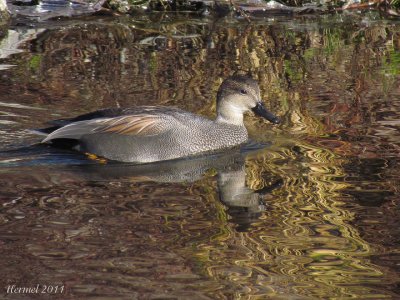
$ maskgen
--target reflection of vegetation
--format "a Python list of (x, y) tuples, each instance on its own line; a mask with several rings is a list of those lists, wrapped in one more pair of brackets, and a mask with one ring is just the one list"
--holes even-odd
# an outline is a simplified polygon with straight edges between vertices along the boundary
[(308, 61), (312, 60), (317, 54), (317, 49), (315, 48), (309, 48), (305, 50), (304, 55), (305, 60)]
[[(294, 33), (291, 24), (253, 24), (245, 28), (240, 24), (221, 21), (210, 24), (203, 20), (167, 19), (149, 24), (142, 20), (129, 20), (127, 24), (89, 23), (83, 27), (78, 25), (45, 32), (34, 42), (37, 53), (19, 55), (15, 74), (3, 80), (17, 81), (29, 92), (31, 74), (38, 72), (42, 80), (38, 84), (41, 91), (40, 104), (63, 116), (71, 115), (106, 106), (152, 104), (175, 105), (211, 116), (215, 111), (214, 95), (221, 79), (239, 70), (252, 73), (259, 81), (266, 104), (285, 119), (282, 126), (274, 128), (256, 118), (248, 117), (246, 121), (253, 138), (264, 142), (271, 141), (274, 145), (246, 160), (247, 184), (253, 189), (263, 188), (275, 177), (283, 178), (284, 186), (265, 198), (267, 209), (248, 231), (239, 233), (229, 221), (229, 216), (218, 199), (212, 174), (192, 186), (138, 185), (115, 200), (129, 223), (117, 218), (115, 233), (125, 248), (123, 224), (133, 224), (137, 230), (131, 233), (135, 240), (128, 245), (133, 248), (143, 244), (167, 248), (181, 257), (189, 257), (198, 273), (212, 277), (215, 284), (211, 289), (208, 282), (205, 288), (226, 298), (327, 298), (376, 297), (378, 292), (364, 282), (369, 280), (383, 287), (390, 278), (377, 263), (369, 261), (381, 245), (375, 240), (366, 240), (358, 228), (366, 228), (356, 207), (349, 191), (355, 193), (364, 187), (359, 181), (371, 185), (379, 181), (390, 170), (392, 178), (397, 178), (396, 167), (377, 171), (379, 179), (367, 180), (361, 175), (368, 172), (356, 171), (350, 157), (387, 155), (389, 145), (393, 156), (398, 157), (397, 148), (374, 135), (374, 131), (392, 129), (378, 123), (376, 112), (393, 113), (380, 99), (386, 72), (397, 80), (399, 65), (398, 50), (390, 45), (396, 36), (396, 26), (374, 25), (364, 28), (338, 24), (336, 29), (306, 27)], [(90, 226), (110, 220), (109, 211), (113, 209), (111, 204)], [(82, 190), (82, 195), (71, 195), (70, 191), (55, 194), (85, 201), (87, 191)], [(387, 181), (381, 189), (395, 190), (395, 180)], [(98, 214), (88, 205), (81, 208), (89, 216)], [(156, 193), (152, 204), (147, 203), (149, 192)], [(124, 201), (131, 198), (137, 201), (127, 208)], [(107, 194), (107, 190), (93, 190), (93, 195)], [(148, 228), (140, 229), (143, 225), (150, 226), (153, 233), (146, 235)], [(384, 138), (399, 138), (394, 132)], [(192, 207), (195, 200), (200, 209)], [(97, 243), (93, 252), (100, 251)], [(380, 230), (379, 223), (373, 232)], [(61, 205), (70, 205), (67, 200)]]
[(382, 57), (382, 65), (383, 67), (381, 72), (382, 74), (382, 87), (385, 97), (388, 98), (391, 92), (396, 85), (396, 79), (399, 74), (400, 76), (400, 52), (393, 49), (393, 47), (390, 47), (388, 52), (386, 56)]
[(155, 54), (155, 52), (151, 57), (149, 67), (150, 65), (150, 69), (153, 73), (154, 72), (157, 70), (157, 58)]
[(38, 70), (40, 67), (41, 60), (41, 56), (39, 55), (35, 55), (31, 57), (29, 61), (29, 68), (33, 70), (31, 71), (38, 71)]
[(289, 77), (292, 82), (301, 81), (303, 78), (303, 73), (301, 67), (302, 66), (295, 66), (291, 61), (285, 60), (284, 62), (285, 70), (287, 73)]
[(340, 34), (337, 29), (330, 29), (330, 28), (325, 30), (324, 35), (324, 50), (328, 53), (326, 54), (331, 55), (337, 51), (342, 45), (342, 39)]
[[(268, 15), (268, 10), (272, 9), (266, 6), (266, 11), (259, 7), (269, 2), (269, 0), (254, 2), (236, 0), (231, 2), (226, 1), (224, 4), (223, 0), (219, 2), (199, 0), (108, 0), (107, 5), (113, 9), (123, 12), (133, 12), (139, 9), (149, 9), (152, 11), (187, 11), (200, 13), (214, 11), (220, 14), (226, 14), (230, 11), (241, 11), (241, 7), (245, 7), (251, 15), (251, 11), (255, 15), (260, 14)], [(366, 9), (377, 9), (381, 6), (385, 5), (394, 9), (399, 9), (399, 0), (391, 0), (389, 1), (377, 0), (370, 2), (363, 0), (356, 2), (341, 0), (335, 0), (327, 2), (318, 2), (318, 6), (313, 2), (309, 0), (280, 0), (279, 4), (287, 6), (281, 10), (287, 13), (288, 11), (297, 12), (296, 7), (304, 8), (304, 11), (310, 13), (317, 11), (330, 11), (334, 9), (341, 9), (347, 3), (351, 8)], [(277, 7), (274, 11), (279, 8)]]
[(391, 48), (387, 54), (387, 58), (383, 60), (384, 70), (382, 71), (386, 74), (395, 75), (399, 75), (400, 73), (400, 51), (396, 51), (392, 46)]

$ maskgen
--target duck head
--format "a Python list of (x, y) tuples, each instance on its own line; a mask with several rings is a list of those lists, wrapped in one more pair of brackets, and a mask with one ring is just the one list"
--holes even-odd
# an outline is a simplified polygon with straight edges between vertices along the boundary
[(257, 115), (262, 117), (274, 124), (280, 123), (280, 118), (268, 111), (265, 107), (261, 99), (259, 85), (255, 80), (247, 76), (239, 75), (229, 77), (223, 81), (218, 91), (217, 98), (217, 121), (221, 121), (234, 124), (243, 124), (243, 114), (248, 111), (252, 111)]

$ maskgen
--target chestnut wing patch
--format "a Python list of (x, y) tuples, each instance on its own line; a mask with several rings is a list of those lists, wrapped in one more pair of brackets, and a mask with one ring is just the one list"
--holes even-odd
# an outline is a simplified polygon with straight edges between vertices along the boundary
[(105, 118), (95, 119), (73, 122), (54, 131), (47, 136), (42, 142), (45, 142), (56, 139), (74, 139), (78, 140), (83, 136), (98, 133), (103, 133), (123, 135), (142, 136), (150, 136), (159, 134), (170, 130), (177, 120), (173, 116), (167, 115), (159, 115), (141, 114), (139, 115), (130, 115), (111, 118)]
[(94, 132), (101, 133), (111, 133), (127, 135), (146, 136), (159, 134), (165, 126), (162, 126), (160, 117), (152, 115), (136, 115), (132, 116), (127, 116), (110, 119), (104, 122), (104, 126), (97, 128)]

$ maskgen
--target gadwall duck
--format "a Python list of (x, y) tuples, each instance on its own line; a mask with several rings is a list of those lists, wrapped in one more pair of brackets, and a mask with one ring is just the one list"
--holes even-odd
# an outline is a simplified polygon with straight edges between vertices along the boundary
[(68, 144), (73, 149), (115, 161), (144, 163), (181, 158), (215, 150), (233, 147), (248, 141), (248, 134), (243, 122), (243, 114), (249, 110), (275, 124), (280, 122), (279, 118), (266, 110), (261, 100), (258, 83), (253, 79), (246, 76), (232, 76), (223, 81), (218, 91), (217, 98), (217, 116), (215, 120), (211, 120), (180, 109), (168, 107), (145, 106), (128, 108), (118, 108), (106, 109), (86, 114), (70, 119), (53, 121), (54, 126), (40, 130), (48, 136), (41, 143), (51, 143), (56, 146)]

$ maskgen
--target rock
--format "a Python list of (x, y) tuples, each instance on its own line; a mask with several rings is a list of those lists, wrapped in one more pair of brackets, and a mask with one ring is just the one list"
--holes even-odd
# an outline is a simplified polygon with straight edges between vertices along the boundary
[(0, 27), (7, 19), (8, 21), (9, 16), (9, 12), (8, 12), (6, 0), (0, 0)]
[(7, 7), (6, 0), (0, 0), (0, 41), (7, 35), (8, 23), (10, 15)]

